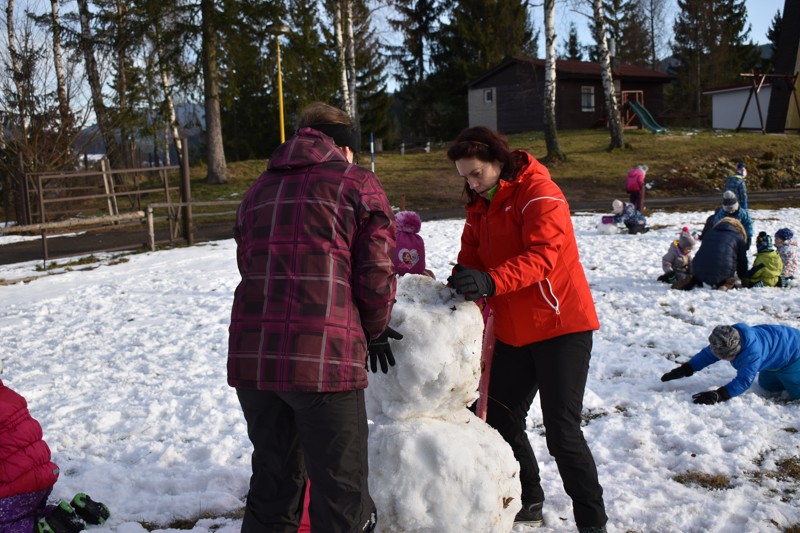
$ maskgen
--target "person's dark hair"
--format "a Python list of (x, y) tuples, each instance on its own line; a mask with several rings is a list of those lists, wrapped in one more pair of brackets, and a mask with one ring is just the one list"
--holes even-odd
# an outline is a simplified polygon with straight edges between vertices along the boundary
[(348, 146), (353, 152), (358, 153), (360, 146), (353, 122), (350, 116), (344, 111), (328, 104), (321, 102), (314, 102), (305, 107), (297, 123), (297, 129), (308, 127), (318, 130), (332, 138), (337, 146)]
[[(503, 163), (499, 178), (508, 181), (514, 181), (518, 168), (518, 162), (509, 147), (506, 138), (502, 135), (486, 127), (476, 126), (462, 131), (447, 151), (447, 156), (453, 163), (460, 159), (473, 158), (490, 163), (496, 161)], [(479, 197), (470, 187), (468, 183), (465, 183), (462, 195), (469, 204)]]

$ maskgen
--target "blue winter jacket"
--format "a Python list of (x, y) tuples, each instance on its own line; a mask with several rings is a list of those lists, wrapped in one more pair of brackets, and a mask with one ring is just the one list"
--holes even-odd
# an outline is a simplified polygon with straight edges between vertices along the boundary
[(728, 177), (724, 186), (724, 190), (731, 190), (736, 195), (740, 208), (748, 209), (748, 204), (747, 191), (745, 182), (745, 178), (740, 175), (736, 174)]
[(723, 208), (719, 208), (712, 219), (712, 224), (716, 224), (725, 217), (737, 218), (742, 225), (746, 233), (746, 242), (748, 249), (752, 241), (753, 235), (753, 226), (751, 218), (749, 215), (748, 211), (740, 206), (740, 208), (734, 213), (728, 214)]
[(646, 225), (646, 217), (641, 212), (637, 210), (633, 203), (624, 202), (624, 208), (622, 213), (614, 216), (614, 222), (617, 223), (623, 222), (626, 226), (637, 225)]
[(729, 278), (738, 275), (740, 279), (744, 277), (748, 269), (747, 250), (744, 227), (737, 220), (730, 218), (725, 218), (710, 229), (704, 237), (692, 263), (692, 276), (701, 282), (714, 286), (719, 285)]
[[(732, 326), (739, 331), (742, 341), (742, 350), (730, 363), (737, 371), (736, 377), (730, 382), (724, 386), (731, 397), (740, 395), (751, 386), (759, 371), (778, 370), (800, 360), (800, 330), (791, 327), (778, 325), (763, 325), (751, 326), (741, 323), (737, 323)], [(710, 347), (706, 347), (693, 357), (688, 363), (694, 371), (698, 371), (720, 360), (711, 352)]]

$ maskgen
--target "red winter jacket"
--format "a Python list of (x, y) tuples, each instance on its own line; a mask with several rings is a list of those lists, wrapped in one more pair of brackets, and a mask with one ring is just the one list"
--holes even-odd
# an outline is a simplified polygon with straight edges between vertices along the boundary
[(42, 438), (42, 430), (40, 425), (28, 412), (26, 399), (7, 387), (0, 381), (0, 498), (4, 498), (46, 489), (53, 486), (58, 479), (59, 471), (57, 465), (52, 462), (49, 448)]
[(500, 181), (498, 190), (489, 204), (480, 197), (467, 206), (467, 219), (462, 235), (458, 262), (464, 266), (489, 272), (495, 284), (496, 292), (488, 300), (495, 318), (495, 334), (497, 339), (514, 346), (521, 346), (567, 334), (599, 329), (599, 324), (590, 290), (580, 261), (568, 204), (561, 190), (551, 179), (548, 169), (524, 151), (516, 151), (515, 155), (519, 161), (519, 170), (514, 181)]
[(392, 260), (395, 249), (394, 215), (377, 177), (368, 170), (348, 162), (329, 137), (312, 128), (303, 128), (273, 153), (266, 172), (248, 189), (240, 205), (234, 230), (241, 281), (235, 291), (229, 332), (228, 383), (234, 387), (277, 391), (336, 392), (366, 388), (367, 335), (376, 339), (387, 327), (395, 294), (396, 280)]

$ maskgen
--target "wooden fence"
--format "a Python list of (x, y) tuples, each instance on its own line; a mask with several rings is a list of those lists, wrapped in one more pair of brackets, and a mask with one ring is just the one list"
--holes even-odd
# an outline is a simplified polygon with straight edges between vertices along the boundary
[(166, 213), (161, 217), (170, 221), (170, 241), (175, 233), (173, 229), (180, 220), (187, 241), (193, 244), (191, 195), (188, 168), (188, 153), (185, 142), (181, 165), (124, 169), (110, 169), (106, 161), (102, 161), (99, 170), (66, 172), (28, 173), (24, 177), (27, 193), (27, 211), (30, 215), (31, 224), (0, 227), (0, 234), (39, 234), (42, 239), (42, 257), (45, 262), (49, 259), (47, 240), (48, 236), (95, 228), (120, 228), (124, 225), (145, 223), (145, 202), (155, 200), (154, 205), (164, 206)]

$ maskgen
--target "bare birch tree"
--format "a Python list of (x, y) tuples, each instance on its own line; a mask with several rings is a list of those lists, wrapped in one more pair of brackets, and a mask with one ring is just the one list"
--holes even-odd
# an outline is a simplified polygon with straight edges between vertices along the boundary
[(344, 34), (344, 12), (342, 2), (348, 0), (334, 0), (333, 4), (334, 18), (334, 31), (336, 46), (336, 50), (340, 74), (340, 86), (344, 107), (349, 112), (352, 106), (347, 73), (348, 73)]
[(658, 64), (658, 55), (667, 40), (668, 30), (665, 29), (665, 21), (667, 14), (667, 9), (666, 0), (641, 0), (640, 6), (647, 30), (648, 46), (648, 53), (650, 60), (650, 67), (657, 70)]
[(223, 142), (219, 90), (219, 76), (217, 58), (218, 38), (215, 23), (215, 0), (201, 0), (202, 24), (202, 64), (204, 84), (206, 139), (206, 151), (208, 171), (205, 179), (207, 183), (218, 184), (227, 182), (227, 170)]
[(346, 3), (345, 12), (345, 24), (347, 43), (346, 43), (348, 71), (348, 85), (350, 97), (350, 105), (348, 113), (353, 121), (357, 133), (360, 137), (360, 120), (358, 114), (357, 89), (358, 89), (357, 78), (353, 13), (353, 0), (341, 0)]
[(593, 0), (593, 13), (596, 47), (597, 52), (600, 58), (601, 74), (611, 139), (610, 141), (609, 150), (625, 147), (625, 143), (621, 116), (617, 101), (612, 72), (606, 32), (606, 25), (603, 4), (603, 0)]
[(51, 27), (52, 37), (53, 60), (56, 77), (56, 90), (60, 120), (61, 122), (60, 127), (63, 132), (72, 128), (73, 120), (66, 91), (66, 81), (64, 71), (61, 44), (61, 26), (59, 16), (59, 0), (51, 0), (51, 17), (52, 25)]
[[(156, 58), (156, 64), (160, 75), (161, 85), (164, 97), (164, 102), (167, 110), (168, 118), (167, 129), (170, 133), (175, 146), (178, 157), (180, 159), (183, 148), (179, 131), (179, 127), (172, 95), (172, 87), (170, 81), (170, 75), (164, 57), (163, 44), (161, 41), (161, 31), (160, 24), (157, 20), (155, 30), (155, 41), (154, 46)], [(165, 152), (166, 164), (169, 164), (169, 147), (168, 143)]]
[(560, 160), (566, 160), (566, 156), (560, 148), (557, 131), (556, 120), (556, 45), (555, 22), (555, 0), (544, 0), (545, 59), (544, 106), (543, 127), (547, 150), (544, 162), (550, 162)]

